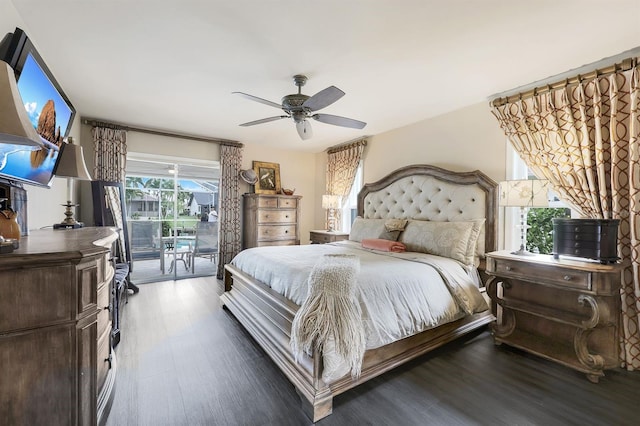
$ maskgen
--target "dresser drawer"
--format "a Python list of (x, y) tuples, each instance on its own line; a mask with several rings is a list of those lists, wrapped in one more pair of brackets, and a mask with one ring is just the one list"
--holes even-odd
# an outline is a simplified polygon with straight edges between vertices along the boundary
[(283, 246), (298, 245), (299, 243), (297, 240), (293, 239), (289, 239), (285, 240), (276, 240), (262, 241), (258, 241), (256, 245), (257, 247), (270, 246)]
[(260, 208), (278, 208), (278, 198), (274, 197), (261, 197), (257, 199), (257, 207)]
[(110, 330), (109, 332), (99, 336), (97, 348), (97, 389), (101, 389), (105, 381), (110, 365), (109, 361), (110, 351)]
[(278, 199), (278, 207), (281, 208), (287, 208), (296, 209), (297, 207), (297, 199), (295, 198), (285, 198), (283, 197)]
[(564, 268), (550, 267), (542, 265), (533, 266), (530, 264), (524, 264), (520, 262), (514, 262), (503, 260), (495, 261), (495, 271), (491, 272), (499, 276), (511, 278), (517, 278), (537, 282), (544, 282), (558, 286), (579, 289), (588, 290), (592, 290), (592, 277), (591, 272)]
[(258, 213), (258, 224), (267, 223), (297, 223), (297, 210), (260, 210)]
[(296, 239), (296, 225), (259, 225), (258, 228), (258, 240), (286, 239)]

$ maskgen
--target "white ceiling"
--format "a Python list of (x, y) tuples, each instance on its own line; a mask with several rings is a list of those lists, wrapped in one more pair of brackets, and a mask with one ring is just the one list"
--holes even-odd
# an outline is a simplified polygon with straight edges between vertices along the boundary
[[(491, 95), (536, 81), (640, 46), (640, 0), (200, 0), (10, 0), (25, 24), (24, 28), (82, 116), (103, 119), (132, 125), (283, 148), (320, 152), (326, 147), (362, 136), (378, 134), (486, 100)], [(237, 90), (279, 103), (283, 95), (297, 92), (291, 76), (302, 73), (310, 78), (302, 92), (310, 96), (332, 84), (346, 92), (346, 96), (321, 112), (357, 119), (369, 123), (362, 131), (313, 122), (314, 138), (301, 142), (292, 120), (281, 120), (251, 127), (241, 127), (237, 124), (277, 115), (280, 110), (230, 94)]]

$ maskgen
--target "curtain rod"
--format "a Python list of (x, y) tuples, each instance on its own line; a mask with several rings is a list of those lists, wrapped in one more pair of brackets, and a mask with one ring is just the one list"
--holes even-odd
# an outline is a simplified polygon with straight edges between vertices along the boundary
[(573, 84), (576, 84), (583, 80), (611, 74), (616, 72), (628, 70), (638, 65), (638, 60), (640, 57), (640, 46), (611, 57), (605, 58), (600, 60), (560, 74), (503, 92), (490, 96), (489, 101), (494, 106), (499, 106), (511, 101), (524, 97), (528, 97), (551, 90)]
[(367, 137), (361, 137), (363, 138), (358, 138), (353, 140), (327, 149), (327, 153), (330, 154), (362, 145), (365, 146), (367, 145)]
[(177, 132), (165, 131), (154, 129), (109, 122), (98, 119), (82, 117), (81, 121), (82, 123), (94, 127), (103, 127), (121, 130), (131, 131), (161, 136), (181, 138), (184, 139), (233, 146), (242, 148), (244, 144), (237, 142), (228, 140), (211, 138), (202, 136), (192, 135)]

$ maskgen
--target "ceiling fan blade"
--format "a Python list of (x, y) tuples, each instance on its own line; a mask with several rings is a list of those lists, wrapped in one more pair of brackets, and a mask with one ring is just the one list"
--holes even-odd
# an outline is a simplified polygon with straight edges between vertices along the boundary
[(301, 139), (304, 140), (310, 139), (313, 135), (313, 134), (310, 122), (307, 121), (309, 120), (304, 120), (296, 123), (296, 128)]
[(317, 93), (305, 101), (302, 106), (312, 111), (316, 111), (326, 107), (330, 105), (338, 100), (346, 94), (343, 91), (334, 86), (331, 86)]
[(281, 115), (283, 116), (276, 116), (262, 119), (240, 124), (240, 126), (246, 127), (269, 122), (274, 121), (285, 118), (289, 118), (289, 116), (285, 115)]
[(315, 114), (311, 116), (314, 119), (323, 123), (339, 126), (357, 129), (363, 129), (366, 125), (366, 123), (361, 121), (339, 116), (327, 114)]
[(283, 109), (281, 105), (274, 102), (270, 101), (251, 95), (241, 92), (232, 92), (232, 94), (237, 94), (247, 99), (267, 105), (275, 107), (279, 109)]

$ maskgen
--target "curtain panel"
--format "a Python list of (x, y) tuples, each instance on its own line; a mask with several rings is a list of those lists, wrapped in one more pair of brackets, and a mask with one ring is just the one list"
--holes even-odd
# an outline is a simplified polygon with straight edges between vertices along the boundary
[(94, 171), (93, 175), (94, 179), (99, 180), (111, 181), (124, 183), (126, 176), (127, 133), (126, 130), (109, 127), (102, 127), (96, 126), (92, 128), (92, 133), (94, 145)]
[[(362, 157), (367, 141), (364, 139), (341, 146), (329, 149), (326, 176), (326, 194), (333, 195), (339, 195), (341, 198), (341, 207), (343, 207), (351, 190), (357, 171), (358, 166)], [(338, 225), (338, 230), (341, 230), (341, 211), (339, 208), (335, 213), (335, 221)], [(325, 221), (328, 223), (328, 216)]]
[(623, 263), (621, 298), (622, 321), (620, 333), (622, 363), (630, 370), (640, 369), (640, 141), (640, 120), (639, 107), (640, 97), (639, 68), (636, 62), (630, 69), (578, 79), (577, 83), (557, 88), (544, 88), (538, 93), (523, 95), (518, 99), (492, 103), (493, 113), (510, 142), (521, 157), (538, 178), (548, 179), (553, 188), (564, 201), (569, 203), (586, 218), (619, 219), (618, 251)]
[(242, 146), (221, 144), (220, 147), (220, 162), (221, 166), (219, 196), (219, 213), (218, 217), (219, 225), (219, 252), (217, 272), (217, 278), (222, 279), (224, 275), (224, 265), (230, 262), (236, 254), (241, 251), (241, 209), (239, 175), (241, 169), (242, 151)]

